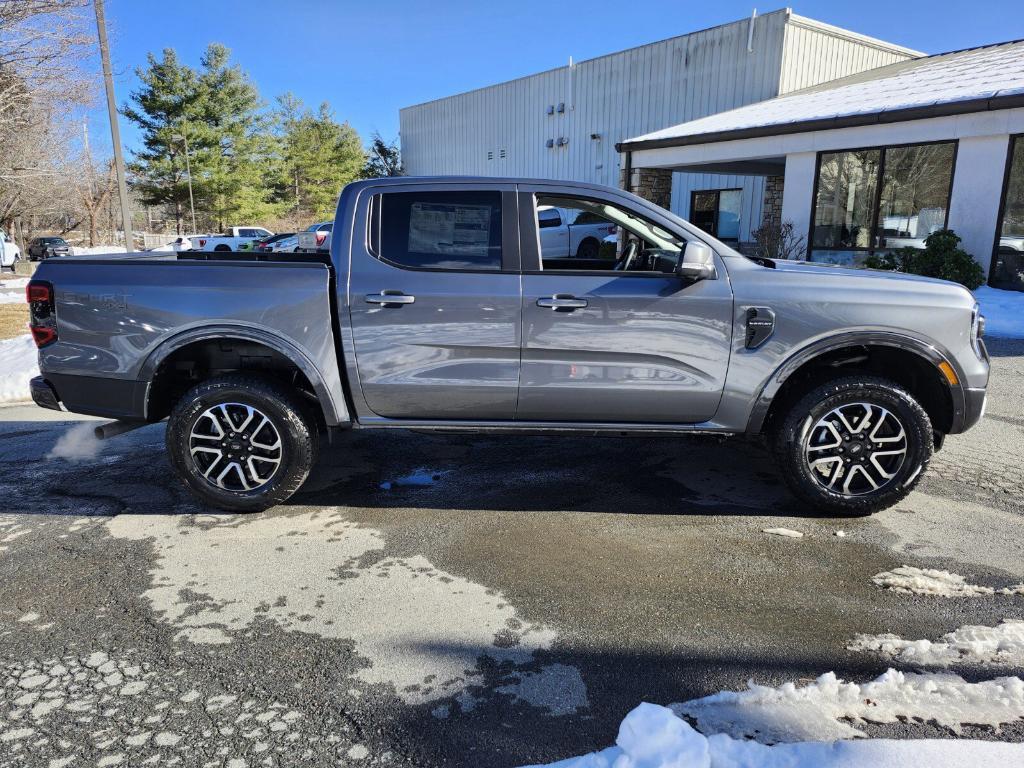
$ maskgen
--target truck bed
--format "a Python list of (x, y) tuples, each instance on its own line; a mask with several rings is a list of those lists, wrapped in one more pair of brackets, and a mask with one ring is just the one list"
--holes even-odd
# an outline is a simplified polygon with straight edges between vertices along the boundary
[(222, 339), (274, 344), (281, 353), (292, 358), (319, 385), (317, 394), (328, 401), (328, 413), (345, 414), (344, 400), (335, 344), (331, 270), (314, 253), (293, 255), (240, 252), (187, 252), (157, 256), (145, 253), (51, 259), (43, 263), (32, 278), (53, 284), (58, 340), (40, 349), (40, 369), (70, 411), (123, 419), (147, 419), (149, 385), (160, 362), (174, 350), (199, 340)]

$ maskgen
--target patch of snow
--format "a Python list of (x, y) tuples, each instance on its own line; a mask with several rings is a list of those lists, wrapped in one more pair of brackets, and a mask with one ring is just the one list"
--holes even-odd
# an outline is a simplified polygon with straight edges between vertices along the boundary
[(0, 340), (0, 403), (31, 400), (29, 385), (30, 379), (39, 374), (37, 349), (31, 335), (27, 334), (12, 339)]
[(418, 468), (411, 473), (398, 479), (381, 483), (380, 488), (384, 490), (390, 490), (395, 487), (409, 486), (416, 487), (425, 487), (434, 485), (445, 473), (422, 468)]
[(621, 724), (615, 746), (599, 752), (550, 764), (547, 768), (923, 768), (973, 768), (984, 765), (1012, 765), (1024, 760), (1024, 745), (968, 740), (868, 740), (852, 742), (810, 742), (767, 745), (733, 738), (725, 733), (705, 737), (667, 708), (644, 702), (628, 714)]
[(838, 530), (834, 532), (834, 536), (841, 538), (846, 537), (846, 532), (842, 530)]
[(1024, 620), (1007, 619), (995, 627), (976, 625), (963, 626), (935, 641), (925, 639), (907, 640), (893, 634), (870, 635), (866, 634), (857, 635), (848, 646), (848, 650), (873, 652), (889, 656), (902, 663), (923, 666), (947, 667), (956, 664), (975, 664), (997, 666), (1024, 666)]
[(1024, 717), (1024, 681), (1015, 676), (969, 684), (957, 675), (945, 673), (911, 674), (890, 669), (875, 680), (860, 684), (840, 680), (831, 672), (821, 676), (813, 683), (800, 688), (789, 682), (777, 688), (749, 683), (746, 691), (721, 693), (681, 704), (672, 705), (673, 710), (694, 719), (702, 733), (724, 733), (734, 738), (751, 738), (764, 743), (803, 741), (828, 741), (865, 736), (850, 723), (892, 723), (904, 719), (932, 720), (958, 733), (963, 724), (998, 726)]
[(794, 538), (801, 538), (805, 535), (801, 532), (786, 528), (780, 527), (776, 527), (763, 529), (764, 533), (780, 536)]
[(1001, 338), (1024, 338), (1024, 292), (998, 289), (983, 285), (973, 292), (981, 307), (981, 312), (986, 320), (986, 337)]
[(19, 279), (0, 281), (0, 304), (17, 303), (25, 304), (26, 300), (25, 289), (29, 281), (28, 277)]
[(1004, 595), (1024, 594), (1024, 583), (998, 589), (990, 587), (968, 583), (963, 576), (943, 570), (918, 568), (910, 566), (902, 566), (891, 571), (886, 571), (875, 575), (871, 580), (878, 586), (897, 592), (924, 595), (950, 597), (962, 597), (999, 594)]
[(98, 246), (72, 246), (73, 255), (98, 255), (116, 253), (127, 253), (127, 249), (123, 246), (109, 245), (102, 245)]

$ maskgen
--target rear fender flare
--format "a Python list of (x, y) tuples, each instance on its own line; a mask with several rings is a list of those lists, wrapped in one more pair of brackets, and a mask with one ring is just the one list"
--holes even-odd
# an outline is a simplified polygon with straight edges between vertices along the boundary
[(193, 343), (221, 339), (237, 339), (261, 344), (277, 352), (293, 363), (311, 383), (328, 426), (336, 426), (349, 423), (351, 419), (345, 401), (336, 402), (320, 371), (304, 352), (292, 344), (270, 333), (254, 328), (230, 325), (218, 325), (183, 332), (165, 341), (148, 356), (139, 371), (137, 379), (145, 383), (145, 388), (140, 387), (138, 395), (144, 402), (135, 404), (136, 412), (143, 413), (148, 419), (148, 408), (152, 383), (161, 363), (175, 351)]

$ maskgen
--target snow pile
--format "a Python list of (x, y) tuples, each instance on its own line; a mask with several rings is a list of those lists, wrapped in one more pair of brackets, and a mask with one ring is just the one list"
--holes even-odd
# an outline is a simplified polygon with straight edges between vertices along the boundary
[(906, 640), (895, 634), (868, 635), (864, 634), (859, 635), (848, 645), (848, 650), (873, 652), (890, 656), (902, 663), (923, 666), (947, 667), (954, 664), (975, 664), (1024, 667), (1024, 620), (1007, 619), (995, 627), (972, 625), (964, 626), (942, 636), (941, 640)]
[(805, 535), (801, 532), (786, 528), (778, 527), (770, 528), (763, 529), (763, 532), (768, 534), (792, 538), (801, 538)]
[(548, 768), (923, 768), (973, 768), (984, 765), (1015, 765), (1024, 760), (1024, 745), (993, 742), (945, 740), (880, 740), (849, 742), (814, 742), (766, 745), (755, 742), (737, 740), (725, 734), (704, 736), (664, 707), (644, 702), (628, 714), (621, 724), (615, 746), (596, 753), (551, 764)]
[(986, 336), (997, 338), (1024, 338), (1024, 292), (998, 289), (983, 285), (973, 292), (981, 307), (981, 312), (986, 320)]
[(17, 303), (25, 304), (26, 298), (25, 289), (29, 281), (28, 277), (19, 279), (0, 281), (0, 304)]
[(384, 490), (390, 490), (395, 487), (407, 486), (418, 487), (425, 487), (434, 485), (446, 473), (422, 468), (418, 468), (408, 475), (399, 478), (392, 481), (386, 481), (380, 484), (380, 488)]
[(922, 569), (910, 566), (902, 566), (893, 570), (876, 574), (871, 580), (878, 586), (897, 592), (932, 596), (955, 597), (964, 597), (995, 594), (1006, 595), (1024, 594), (1024, 583), (1000, 589), (968, 583), (963, 576), (942, 570), (930, 569)]
[(695, 720), (703, 733), (726, 733), (733, 738), (752, 738), (765, 743), (860, 738), (864, 735), (849, 723), (890, 723), (905, 719), (932, 720), (958, 733), (962, 724), (988, 725), (997, 728), (1002, 724), (1024, 718), (1024, 681), (1016, 677), (1007, 677), (971, 684), (954, 674), (907, 674), (891, 669), (875, 680), (861, 684), (842, 681), (833, 673), (824, 674), (813, 683), (800, 688), (789, 682), (777, 688), (749, 683), (746, 691), (721, 693), (681, 704), (672, 705), (672, 709)]
[(89, 247), (83, 246), (72, 246), (73, 255), (98, 255), (114, 253), (127, 253), (127, 249), (123, 246), (109, 245), (102, 245)]
[(27, 334), (13, 339), (0, 340), (0, 403), (32, 399), (28, 385), (31, 378), (38, 375), (37, 349), (30, 335)]

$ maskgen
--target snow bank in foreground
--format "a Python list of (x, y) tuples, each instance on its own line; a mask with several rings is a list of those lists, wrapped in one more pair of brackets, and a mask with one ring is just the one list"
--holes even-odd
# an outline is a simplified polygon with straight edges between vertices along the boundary
[(37, 350), (31, 336), (27, 334), (16, 338), (0, 341), (0, 403), (27, 400), (31, 399), (29, 384), (30, 379), (39, 374), (37, 359)]
[(79, 246), (72, 246), (73, 255), (96, 255), (112, 253), (126, 253), (127, 249), (125, 247), (113, 245), (91, 246), (93, 247)]
[(1024, 745), (964, 740), (880, 740), (849, 742), (814, 742), (766, 745), (755, 742), (741, 741), (724, 734), (705, 737), (665, 707), (644, 703), (629, 713), (620, 726), (616, 746), (592, 754), (555, 763), (547, 768), (923, 768), (975, 768), (979, 766), (1020, 764), (1024, 757)]
[(958, 733), (962, 724), (998, 726), (1024, 717), (1024, 681), (1014, 676), (970, 684), (952, 673), (908, 674), (891, 669), (873, 681), (860, 684), (842, 681), (833, 673), (823, 674), (814, 683), (799, 688), (789, 682), (777, 688), (749, 683), (746, 691), (720, 693), (685, 703), (672, 705), (672, 709), (695, 720), (703, 733), (724, 733), (734, 738), (752, 738), (765, 743), (832, 740), (864, 737), (851, 723), (892, 723), (904, 719), (932, 720)]
[(986, 336), (1001, 338), (1024, 338), (1024, 292), (997, 289), (987, 286), (981, 286), (973, 292), (981, 307), (981, 311), (986, 319)]
[(877, 574), (871, 579), (876, 585), (896, 592), (945, 597), (963, 597), (998, 594), (1003, 595), (1024, 594), (1024, 584), (1019, 584), (1009, 587), (997, 589), (990, 587), (968, 583), (963, 576), (942, 570), (930, 569), (922, 569), (910, 566), (902, 566), (893, 570)]
[(1024, 666), (1024, 620), (1007, 619), (995, 627), (968, 625), (946, 634), (939, 640), (906, 640), (895, 634), (859, 635), (848, 646), (849, 650), (874, 652), (890, 656), (903, 663), (930, 666), (948, 667), (953, 664), (976, 664), (1006, 666)]

